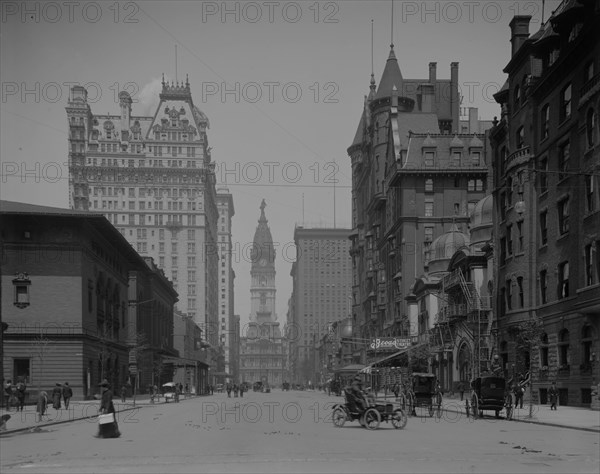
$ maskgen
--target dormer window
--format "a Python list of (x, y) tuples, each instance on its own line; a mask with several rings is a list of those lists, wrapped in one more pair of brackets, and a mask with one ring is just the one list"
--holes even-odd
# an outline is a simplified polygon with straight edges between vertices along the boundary
[(424, 160), (425, 166), (434, 166), (434, 152), (432, 151), (426, 151), (424, 154)]
[(14, 293), (14, 304), (17, 308), (21, 309), (25, 308), (30, 305), (30, 295), (29, 290), (31, 283), (27, 273), (18, 273), (13, 281)]

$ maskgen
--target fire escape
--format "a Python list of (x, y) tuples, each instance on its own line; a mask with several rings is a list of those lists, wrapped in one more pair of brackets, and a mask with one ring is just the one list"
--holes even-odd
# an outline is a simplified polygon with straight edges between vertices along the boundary
[(462, 269), (458, 268), (442, 278), (442, 292), (448, 295), (447, 304), (439, 311), (436, 323), (438, 347), (446, 351), (451, 350), (456, 344), (458, 336), (462, 334), (473, 342), (474, 355), (473, 366), (473, 374), (479, 377), (482, 367), (489, 367), (492, 350), (491, 326), (492, 322), (489, 313), (491, 302), (489, 296), (482, 297), (474, 283), (466, 279)]

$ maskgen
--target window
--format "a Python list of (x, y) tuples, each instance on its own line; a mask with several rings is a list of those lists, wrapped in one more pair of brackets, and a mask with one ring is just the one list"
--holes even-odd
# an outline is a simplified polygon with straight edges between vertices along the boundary
[(558, 159), (559, 161), (558, 165), (559, 169), (559, 181), (567, 177), (567, 172), (569, 168), (570, 150), (570, 143), (566, 142), (559, 147), (559, 155)]
[(591, 325), (585, 325), (582, 330), (582, 340), (581, 338), (582, 348), (581, 358), (582, 360), (582, 366), (591, 368), (591, 362), (593, 359), (593, 330)]
[(500, 209), (500, 217), (503, 222), (506, 218), (506, 192), (502, 192), (500, 195), (500, 201), (499, 205)]
[(595, 211), (597, 207), (595, 193), (595, 184), (596, 178), (591, 173), (584, 176), (586, 198), (587, 212), (590, 213)]
[(475, 191), (475, 180), (473, 179), (469, 179), (467, 183), (467, 191)]
[(559, 279), (558, 284), (558, 299), (568, 298), (569, 294), (569, 262), (564, 262), (558, 265), (558, 275)]
[(30, 358), (15, 358), (13, 361), (13, 383), (17, 383), (21, 381), (26, 384), (30, 383)]
[(512, 228), (512, 225), (508, 225), (506, 228), (506, 237), (507, 235), (506, 242), (506, 252), (507, 256), (511, 256), (513, 252)]
[(561, 98), (560, 119), (561, 121), (565, 120), (569, 118), (571, 114), (571, 110), (572, 88), (570, 84), (562, 90), (561, 94)]
[(523, 226), (523, 223), (524, 222), (520, 221), (516, 223), (517, 229), (517, 253), (521, 253), (524, 251), (523, 240), (523, 234), (522, 230)]
[(481, 164), (481, 152), (477, 151), (473, 151), (475, 152), (472, 152), (471, 157), (472, 166), (480, 166)]
[(500, 316), (504, 316), (506, 312), (506, 288), (501, 288), (500, 291)]
[(506, 306), (508, 311), (512, 310), (512, 282), (510, 279), (506, 281)]
[(524, 135), (524, 127), (522, 126), (518, 128), (516, 135), (516, 148), (519, 149), (524, 147), (525, 146)]
[(569, 232), (569, 198), (566, 198), (561, 201), (558, 204), (559, 231), (559, 234), (562, 235)]
[(592, 285), (598, 282), (599, 278), (595, 265), (598, 259), (597, 248), (595, 244), (589, 244), (584, 247), (585, 271), (585, 282), (586, 286)]
[(594, 145), (594, 134), (596, 126), (596, 114), (594, 109), (590, 108), (587, 112), (586, 117), (586, 139), (588, 148), (592, 148)]
[(548, 190), (548, 161), (547, 157), (540, 158), (539, 167), (539, 176), (540, 192), (543, 193)]
[(518, 292), (519, 304), (519, 308), (523, 308), (524, 306), (524, 292), (523, 281), (523, 277), (518, 277), (517, 280), (518, 289), (519, 293)]
[(29, 290), (31, 283), (27, 273), (19, 273), (16, 278), (12, 280), (14, 289), (14, 306), (20, 309), (26, 308), (30, 303), (30, 295)]
[(475, 182), (475, 190), (478, 191), (484, 191), (484, 181), (480, 179), (477, 179)]
[(433, 232), (434, 228), (432, 227), (425, 227), (425, 242), (432, 242), (433, 240)]
[(540, 236), (542, 246), (547, 244), (547, 210), (540, 212)]
[(558, 363), (559, 361), (559, 368), (567, 369), (569, 365), (569, 332), (567, 329), (563, 329), (559, 334), (558, 339), (559, 358)]
[(425, 166), (433, 166), (434, 164), (434, 152), (425, 152), (424, 157)]
[(433, 217), (433, 200), (425, 200), (425, 217)]
[(543, 106), (541, 113), (541, 138), (542, 140), (548, 137), (549, 135), (549, 127), (550, 113), (550, 109), (549, 104), (547, 104)]
[(544, 269), (539, 272), (540, 286), (540, 290), (541, 304), (546, 304), (547, 302), (547, 270)]
[(433, 184), (433, 179), (427, 179), (425, 182), (425, 192), (432, 192), (434, 191)]
[(514, 109), (513, 113), (517, 111), (520, 105), (521, 101), (521, 90), (519, 85), (516, 85), (514, 90), (513, 103)]

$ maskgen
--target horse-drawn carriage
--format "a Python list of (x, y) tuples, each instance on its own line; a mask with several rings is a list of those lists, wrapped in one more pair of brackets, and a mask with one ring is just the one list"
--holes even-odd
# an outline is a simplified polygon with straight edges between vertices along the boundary
[(352, 421), (359, 420), (360, 424), (367, 429), (372, 430), (377, 429), (382, 421), (391, 422), (395, 429), (403, 429), (407, 423), (407, 416), (398, 403), (386, 402), (377, 402), (373, 396), (366, 396), (367, 407), (363, 405), (349, 389), (345, 389), (345, 396), (346, 404), (334, 404), (332, 419), (334, 426), (342, 428), (346, 421)]
[(428, 373), (412, 373), (412, 385), (408, 390), (406, 395), (405, 395), (409, 413), (413, 416), (416, 416), (416, 407), (426, 408), (431, 418), (436, 412), (438, 417), (441, 416), (442, 406), (442, 395), (438, 387), (436, 375)]
[(506, 419), (511, 419), (512, 415), (512, 399), (506, 390), (506, 380), (502, 377), (487, 375), (475, 378), (471, 382), (470, 412), (473, 418), (483, 417), (483, 410), (494, 410), (496, 418), (499, 418), (501, 410), (506, 409)]

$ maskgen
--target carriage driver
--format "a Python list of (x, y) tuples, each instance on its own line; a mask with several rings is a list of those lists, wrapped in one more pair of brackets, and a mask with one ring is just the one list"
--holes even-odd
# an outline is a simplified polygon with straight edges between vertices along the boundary
[(354, 378), (350, 388), (351, 392), (354, 396), (357, 404), (361, 410), (365, 410), (368, 406), (363, 389), (361, 376), (357, 374)]

